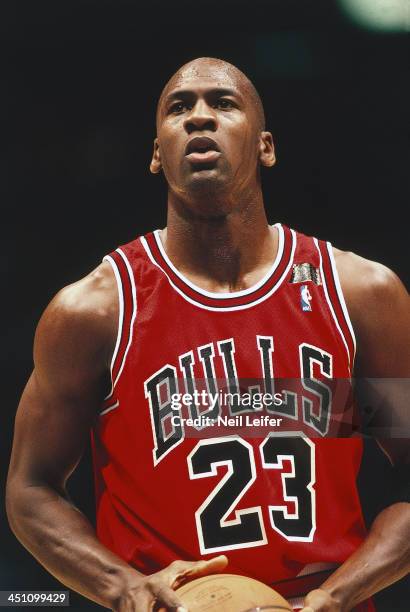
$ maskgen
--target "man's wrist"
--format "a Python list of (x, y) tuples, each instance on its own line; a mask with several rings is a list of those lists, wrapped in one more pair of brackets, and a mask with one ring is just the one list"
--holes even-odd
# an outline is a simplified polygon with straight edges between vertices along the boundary
[(324, 591), (341, 611), (352, 609), (349, 607), (351, 600), (351, 594), (347, 584), (341, 584), (335, 581), (331, 578), (320, 586), (320, 590)]
[(112, 610), (117, 610), (121, 600), (131, 588), (136, 588), (141, 581), (145, 576), (130, 566), (121, 567), (108, 568), (106, 577), (103, 579), (106, 584), (104, 592), (105, 605)]

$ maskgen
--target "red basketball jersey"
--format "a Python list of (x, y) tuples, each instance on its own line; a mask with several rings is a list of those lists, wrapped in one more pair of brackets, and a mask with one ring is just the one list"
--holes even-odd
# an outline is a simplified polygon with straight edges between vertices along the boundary
[[(342, 434), (351, 405), (349, 393), (345, 393), (342, 411), (332, 382), (351, 379), (356, 344), (339, 282), (330, 244), (307, 237), (278, 223), (279, 246), (277, 255), (267, 275), (250, 289), (229, 293), (213, 293), (200, 289), (179, 273), (165, 253), (158, 230), (123, 246), (105, 258), (114, 269), (119, 291), (119, 331), (112, 363), (112, 390), (104, 403), (94, 433), (94, 454), (97, 488), (97, 531), (101, 542), (143, 573), (154, 573), (176, 559), (192, 560), (224, 553), (229, 558), (228, 572), (243, 574), (271, 585), (287, 597), (299, 597), (322, 583), (332, 569), (350, 556), (366, 536), (356, 485), (363, 447), (360, 438), (333, 437)], [(278, 402), (263, 403), (268, 394)], [(362, 610), (372, 610), (371, 604), (363, 604)], [(262, 398), (263, 407), (253, 400)]]

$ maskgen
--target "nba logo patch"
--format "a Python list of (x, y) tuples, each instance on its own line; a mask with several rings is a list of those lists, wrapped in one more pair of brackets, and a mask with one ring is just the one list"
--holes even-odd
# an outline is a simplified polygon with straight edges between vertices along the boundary
[(307, 285), (302, 285), (300, 288), (300, 299), (301, 307), (302, 311), (312, 311), (311, 303), (312, 297), (310, 293)]

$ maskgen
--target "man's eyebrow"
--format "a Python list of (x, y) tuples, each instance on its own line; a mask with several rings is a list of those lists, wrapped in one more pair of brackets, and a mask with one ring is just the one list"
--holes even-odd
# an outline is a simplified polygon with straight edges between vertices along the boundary
[[(226, 95), (236, 97), (242, 99), (240, 92), (236, 89), (229, 88), (225, 87), (212, 87), (204, 91), (206, 96), (218, 95), (222, 96)], [(165, 96), (164, 103), (166, 104), (175, 99), (182, 98), (191, 98), (196, 96), (195, 91), (188, 89), (176, 89)]]

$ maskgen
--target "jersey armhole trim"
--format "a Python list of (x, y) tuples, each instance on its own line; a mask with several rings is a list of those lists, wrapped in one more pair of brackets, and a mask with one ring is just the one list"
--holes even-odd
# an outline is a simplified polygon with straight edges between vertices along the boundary
[(111, 256), (107, 255), (102, 259), (111, 265), (117, 283), (118, 307), (119, 307), (117, 335), (116, 342), (110, 365), (111, 389), (109, 393), (104, 399), (106, 402), (113, 394), (114, 387), (113, 376), (113, 368), (118, 352), (122, 335), (124, 315), (124, 296), (120, 274), (116, 263)]
[[(128, 332), (128, 341), (115, 379), (113, 383), (114, 389), (118, 382), (122, 373), (133, 338), (133, 328), (137, 313), (137, 301), (136, 288), (133, 271), (126, 255), (119, 247), (116, 251), (121, 257), (124, 262), (131, 288), (132, 312), (129, 323), (129, 328), (123, 332)], [(124, 328), (127, 323), (125, 321)]]
[(350, 350), (346, 339), (341, 327), (332, 302), (327, 285), (326, 274), (325, 275), (324, 265), (321, 248), (320, 248), (318, 239), (314, 238), (313, 240), (316, 247), (319, 255), (320, 267), (320, 271), (325, 297), (330, 311), (338, 331), (345, 347), (347, 355), (350, 378), (352, 376), (353, 368), (353, 363), (354, 355), (352, 355)]
[(355, 359), (357, 343), (356, 342), (356, 338), (349, 314), (340, 281), (340, 278), (338, 273), (333, 251), (333, 248), (330, 242), (327, 242), (326, 244), (329, 255), (336, 289), (339, 300), (343, 313), (344, 317), (352, 339), (354, 350), (352, 361), (352, 368)]
[(136, 289), (133, 271), (126, 255), (119, 247), (112, 255), (105, 256), (103, 260), (109, 261), (113, 269), (117, 282), (119, 305), (119, 317), (117, 338), (115, 347), (111, 362), (110, 372), (111, 380), (111, 388), (110, 392), (104, 399), (103, 409), (100, 413), (100, 416), (108, 413), (119, 406), (119, 402), (115, 396), (114, 391), (120, 379), (133, 338), (133, 330), (137, 312), (137, 304)]

